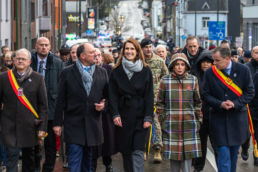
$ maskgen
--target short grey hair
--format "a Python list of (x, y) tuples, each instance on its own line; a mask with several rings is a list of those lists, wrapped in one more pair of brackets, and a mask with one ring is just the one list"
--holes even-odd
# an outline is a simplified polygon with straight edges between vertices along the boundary
[(167, 51), (166, 47), (163, 45), (158, 45), (155, 50), (156, 54), (158, 52), (156, 51), (160, 48), (163, 48)]
[(15, 51), (15, 58), (17, 54), (23, 52), (27, 53), (27, 56), (30, 61), (31, 59), (31, 55), (30, 51), (25, 48), (22, 48)]

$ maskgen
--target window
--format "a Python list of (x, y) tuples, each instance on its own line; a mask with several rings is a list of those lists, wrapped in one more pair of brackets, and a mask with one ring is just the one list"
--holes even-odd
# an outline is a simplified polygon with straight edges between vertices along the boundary
[(48, 16), (48, 0), (43, 0), (43, 6), (42, 11), (43, 9), (42, 13), (42, 16)]
[(9, 46), (9, 40), (7, 39), (5, 39), (5, 45)]
[(210, 19), (210, 17), (202, 17), (202, 27), (204, 28), (208, 28), (208, 22)]
[(6, 21), (10, 20), (9, 19), (9, 13), (8, 15), (9, 9), (9, 2), (8, 1), (10, 0), (6, 0)]
[(35, 3), (33, 2), (31, 2), (31, 22), (34, 22), (35, 20)]
[(2, 1), (0, 1), (0, 10), (1, 8), (0, 13), (0, 21), (2, 21), (2, 8), (3, 10), (2, 5)]

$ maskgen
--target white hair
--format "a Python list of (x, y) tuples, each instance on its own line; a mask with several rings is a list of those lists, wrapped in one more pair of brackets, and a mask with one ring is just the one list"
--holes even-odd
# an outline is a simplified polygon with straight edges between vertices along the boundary
[(163, 45), (158, 45), (155, 50), (156, 53), (158, 49), (161, 48), (165, 49), (167, 51), (166, 47)]
[(15, 51), (15, 55), (19, 53), (23, 52), (27, 53), (27, 56), (29, 60), (31, 59), (31, 55), (30, 51), (25, 48), (20, 48), (22, 49), (19, 49)]

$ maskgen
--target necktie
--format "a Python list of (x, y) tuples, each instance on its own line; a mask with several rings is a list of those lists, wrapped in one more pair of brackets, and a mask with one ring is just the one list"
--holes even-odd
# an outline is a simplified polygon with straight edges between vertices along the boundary
[(40, 62), (39, 69), (39, 73), (43, 74), (43, 67), (44, 61), (42, 59)]

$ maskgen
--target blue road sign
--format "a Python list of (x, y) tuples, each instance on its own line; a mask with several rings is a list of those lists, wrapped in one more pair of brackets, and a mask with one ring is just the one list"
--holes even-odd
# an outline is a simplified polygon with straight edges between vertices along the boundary
[(86, 34), (87, 36), (91, 36), (92, 34), (92, 30), (86, 30)]
[(225, 38), (225, 21), (210, 21), (208, 22), (209, 34), (209, 40), (224, 40)]

